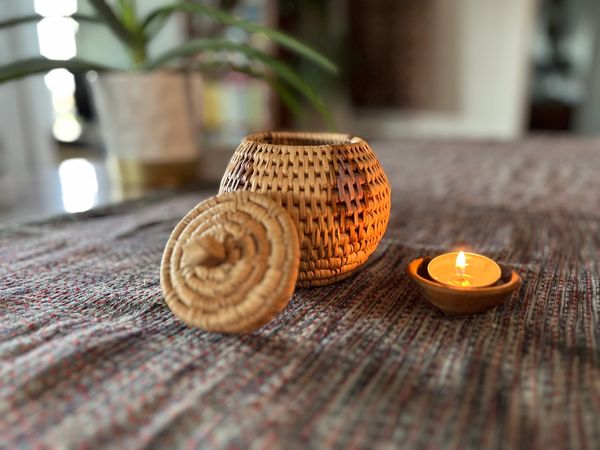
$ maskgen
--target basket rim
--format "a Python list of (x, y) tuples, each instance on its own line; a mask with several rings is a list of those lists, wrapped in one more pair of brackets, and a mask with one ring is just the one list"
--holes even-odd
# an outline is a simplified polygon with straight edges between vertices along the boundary
[[(266, 131), (253, 133), (248, 135), (243, 139), (242, 143), (250, 143), (266, 145), (272, 147), (286, 149), (296, 149), (299, 147), (305, 147), (327, 149), (340, 149), (367, 144), (363, 138), (351, 134), (345, 133), (313, 132), (281, 131)], [(324, 144), (312, 144), (308, 142), (301, 144), (296, 144), (269, 142), (278, 139), (296, 139), (300, 140), (304, 139), (308, 141), (313, 140), (332, 141)]]

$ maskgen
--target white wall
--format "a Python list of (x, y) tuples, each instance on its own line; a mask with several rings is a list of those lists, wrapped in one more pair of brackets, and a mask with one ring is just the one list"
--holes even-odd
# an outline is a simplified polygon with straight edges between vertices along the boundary
[[(0, 85), (0, 90), (2, 97), (0, 104), (0, 137), (11, 156), (11, 160), (17, 161), (21, 160), (28, 168), (38, 168), (47, 166), (53, 162), (55, 149), (53, 145), (51, 130), (53, 118), (49, 95), (41, 75), (20, 80), (8, 82)], [(39, 56), (39, 51), (35, 23), (6, 29), (0, 31), (0, 64), (6, 64), (24, 58)], [(33, 13), (33, 2), (30, 0), (18, 2), (5, 2), (0, 9), (0, 20)]]
[(521, 135), (524, 128), (530, 66), (530, 43), (533, 32), (537, 0), (437, 0), (444, 5), (437, 10), (443, 15), (442, 20), (451, 20), (446, 32), (452, 34), (445, 39), (441, 36), (437, 45), (450, 55), (444, 68), (454, 73), (449, 74), (443, 69), (436, 74), (442, 84), (449, 75), (455, 79), (455, 111), (408, 111), (393, 113), (386, 111), (364, 111), (358, 115), (355, 127), (364, 134), (388, 137), (414, 135), (469, 136), (511, 138)]
[[(48, 92), (41, 75), (21, 80), (0, 84), (0, 204), (7, 204), (19, 201), (17, 189), (12, 184), (18, 182), (19, 173), (36, 170), (53, 165), (56, 151), (51, 134), (53, 116)], [(0, 30), (0, 64), (6, 64), (15, 60), (39, 55), (35, 24)], [(33, 13), (33, 1), (22, 1), (20, 2), (3, 2), (0, 12), (0, 20), (26, 14)]]
[(585, 26), (590, 29), (591, 34), (595, 34), (592, 60), (587, 79), (586, 93), (576, 125), (577, 131), (585, 134), (600, 135), (600, 3), (596, 0), (588, 0), (585, 5), (587, 12)]

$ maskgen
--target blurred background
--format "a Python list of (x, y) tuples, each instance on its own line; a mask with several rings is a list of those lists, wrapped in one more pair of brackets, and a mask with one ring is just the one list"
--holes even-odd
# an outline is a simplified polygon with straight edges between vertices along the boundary
[[(168, 102), (160, 99), (154, 111), (134, 99), (154, 96), (154, 88), (138, 80), (111, 92), (114, 98), (133, 96), (125, 118), (149, 113), (139, 132), (113, 137), (116, 106), (101, 99), (103, 71), (54, 69), (0, 85), (0, 221), (12, 221), (59, 213), (84, 211), (98, 205), (140, 196), (157, 189), (188, 183), (215, 185), (241, 138), (251, 132), (269, 129), (329, 129), (361, 135), (371, 141), (402, 139), (518, 139), (534, 133), (593, 135), (600, 133), (600, 2), (589, 0), (210, 0), (192, 2), (285, 32), (313, 48), (335, 63), (339, 72), (331, 74), (297, 54), (274, 44), (263, 33), (252, 33), (230, 24), (182, 13), (169, 14), (147, 49), (149, 55), (160, 55), (191, 40), (216, 37), (254, 47), (291, 70), (290, 80), (295, 75), (315, 91), (333, 119), (329, 121), (311, 102), (297, 98), (290, 103), (282, 86), (264, 80), (245, 59), (252, 54), (230, 57), (224, 65), (211, 54), (200, 57), (199, 64), (219, 63), (218, 70), (202, 71), (198, 81), (188, 66), (182, 98), (187, 107), (185, 119), (174, 119), (176, 125), (190, 120), (194, 150), (180, 152), (182, 131), (167, 122), (175, 114), (175, 87), (155, 88), (172, 93)], [(33, 19), (0, 29), (0, 65), (41, 56), (53, 61), (71, 61), (88, 56), (128, 74), (131, 54), (107, 27), (78, 20), (79, 15), (93, 15), (95, 3), (84, 0), (0, 0), (0, 22), (25, 15)], [(140, 17), (173, 1), (138, 0), (134, 13)], [(134, 2), (107, 2), (125, 14)], [(135, 147), (140, 154), (121, 153), (128, 142)]]

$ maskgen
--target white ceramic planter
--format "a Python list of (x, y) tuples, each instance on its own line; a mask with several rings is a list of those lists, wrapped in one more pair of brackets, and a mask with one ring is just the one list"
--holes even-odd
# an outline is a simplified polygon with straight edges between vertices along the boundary
[(102, 133), (109, 156), (114, 157), (122, 161), (146, 164), (175, 164), (197, 161), (199, 156), (199, 133), (201, 121), (201, 79), (199, 74), (190, 74), (173, 71), (158, 71), (154, 72), (116, 72), (101, 74), (91, 85)]

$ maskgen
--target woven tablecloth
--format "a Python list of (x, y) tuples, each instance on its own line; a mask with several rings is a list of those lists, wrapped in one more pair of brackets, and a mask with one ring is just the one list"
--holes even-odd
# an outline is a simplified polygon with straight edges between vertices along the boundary
[[(168, 235), (181, 216), (212, 191), (131, 203), (40, 223), (0, 227), (0, 448), (187, 448), (270, 449), (274, 448), (447, 449), (599, 449), (600, 441), (600, 141), (536, 138), (516, 143), (412, 141), (373, 143), (393, 186), (392, 219), (385, 238), (365, 267), (350, 279), (328, 287), (297, 291), (288, 307), (276, 320), (254, 333), (236, 336), (212, 334), (185, 326), (173, 316), (162, 301), (159, 284), (159, 261)], [(415, 257), (438, 254), (458, 246), (468, 247), (515, 268), (524, 278), (523, 286), (503, 306), (483, 314), (462, 318), (446, 316), (429, 306), (405, 274), (406, 264)]]

